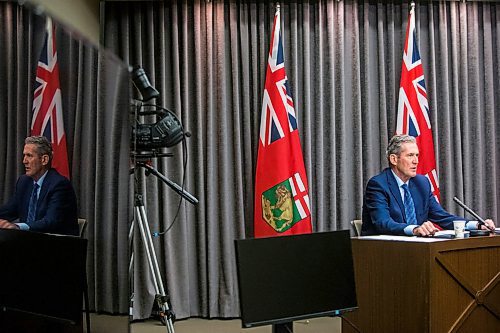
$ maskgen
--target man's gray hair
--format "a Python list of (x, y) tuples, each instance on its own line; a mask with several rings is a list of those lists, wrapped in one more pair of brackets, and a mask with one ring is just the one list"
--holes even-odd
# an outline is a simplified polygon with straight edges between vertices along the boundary
[(403, 134), (401, 135), (396, 135), (392, 137), (387, 148), (386, 152), (386, 156), (389, 161), (390, 154), (394, 154), (398, 156), (399, 156), (401, 152), (401, 148), (404, 143), (416, 143), (416, 139), (412, 136)]
[(52, 161), (53, 153), (53, 151), (52, 146), (50, 142), (46, 137), (42, 136), (30, 136), (25, 139), (25, 144), (34, 144), (36, 147), (37, 153), (41, 155), (48, 155), (49, 157), (49, 167)]

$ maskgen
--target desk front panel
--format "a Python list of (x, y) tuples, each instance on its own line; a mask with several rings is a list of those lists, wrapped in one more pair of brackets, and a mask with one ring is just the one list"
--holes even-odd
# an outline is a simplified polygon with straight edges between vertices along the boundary
[[(358, 302), (359, 309), (347, 316), (363, 332), (500, 332), (500, 237), (491, 236), (471, 239), (428, 242), (414, 242), (381, 240), (356, 238), (352, 240)], [(344, 323), (342, 332), (352, 332), (351, 328)]]

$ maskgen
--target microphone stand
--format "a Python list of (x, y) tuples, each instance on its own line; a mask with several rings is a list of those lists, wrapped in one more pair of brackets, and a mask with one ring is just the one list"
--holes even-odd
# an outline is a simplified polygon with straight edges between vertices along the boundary
[(486, 225), (484, 219), (482, 218), (475, 212), (455, 196), (453, 199), (456, 203), (466, 211), (468, 212), (478, 220), (478, 230), (470, 230), (470, 235), (473, 236), (486, 236), (490, 234), (491, 230), (481, 230), (481, 225)]

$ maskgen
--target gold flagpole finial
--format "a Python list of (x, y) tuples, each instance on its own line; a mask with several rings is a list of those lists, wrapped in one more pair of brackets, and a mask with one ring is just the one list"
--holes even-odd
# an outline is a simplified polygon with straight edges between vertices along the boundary
[(280, 4), (281, 3), (277, 2), (274, 4), (276, 5), (276, 9), (279, 10), (280, 10)]

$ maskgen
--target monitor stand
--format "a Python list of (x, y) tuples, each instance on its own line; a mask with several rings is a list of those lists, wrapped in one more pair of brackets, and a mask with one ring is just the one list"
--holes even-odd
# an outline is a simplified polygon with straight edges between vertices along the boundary
[(272, 333), (293, 333), (293, 322), (289, 322), (287, 323), (277, 324), (273, 324), (272, 327)]

